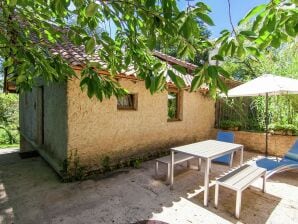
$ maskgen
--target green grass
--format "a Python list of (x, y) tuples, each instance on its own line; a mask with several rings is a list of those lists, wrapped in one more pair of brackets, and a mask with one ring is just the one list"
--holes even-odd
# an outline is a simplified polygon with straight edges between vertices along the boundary
[(0, 149), (7, 148), (19, 148), (19, 144), (0, 144)]

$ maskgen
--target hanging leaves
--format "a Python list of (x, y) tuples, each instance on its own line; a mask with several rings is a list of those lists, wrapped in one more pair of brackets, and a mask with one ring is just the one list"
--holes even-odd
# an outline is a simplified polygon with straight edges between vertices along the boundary
[(96, 2), (92, 2), (87, 6), (86, 11), (86, 15), (87, 17), (91, 17), (95, 16), (96, 13), (98, 8), (98, 4), (94, 3)]
[(251, 18), (265, 9), (267, 5), (266, 4), (262, 4), (260, 5), (259, 5), (250, 10), (246, 16), (242, 19), (240, 20), (238, 24), (239, 26), (249, 21)]
[[(158, 0), (113, 1), (71, 0), (36, 1), (26, 0), (8, 0), (2, 2), (0, 13), (1, 21), (1, 29), (6, 31), (0, 33), (0, 57), (5, 59), (4, 65), (12, 77), (12, 81), (16, 81), (19, 90), (29, 90), (34, 86), (37, 78), (42, 78), (47, 82), (64, 81), (75, 75), (73, 70), (63, 58), (52, 51), (53, 45), (70, 46), (77, 49), (84, 45), (85, 53), (93, 55), (106, 65), (102, 68), (99, 63), (94, 67), (89, 66), (81, 75), (81, 86), (88, 89), (87, 93), (89, 97), (97, 97), (99, 100), (126, 92), (117, 83), (114, 78), (117, 74), (132, 68), (136, 71), (136, 77), (145, 80), (146, 87), (152, 94), (165, 88), (165, 76), (169, 77), (176, 86), (180, 88), (186, 87), (182, 77), (187, 73), (186, 69), (180, 66), (174, 66), (170, 70), (152, 55), (152, 51), (160, 44), (167, 46), (177, 45), (179, 57), (186, 59), (194, 59), (196, 54), (203, 49), (209, 49), (213, 44), (201, 38), (198, 20), (210, 26), (215, 25), (209, 15), (211, 9), (204, 3), (198, 2), (193, 6), (184, 11), (179, 9), (175, 0)], [(284, 42), (290, 41), (297, 37), (298, 28), (297, 2), (293, 0), (288, 1), (284, 0), (278, 1), (273, 0), (254, 8), (240, 21), (239, 25), (252, 21), (252, 26), (240, 32), (232, 33), (227, 30), (222, 31), (215, 44), (220, 50), (213, 60), (221, 61), (227, 57), (238, 57), (242, 59), (248, 56), (259, 56), (268, 46), (278, 48)], [(219, 66), (209, 65), (204, 65), (194, 72), (193, 82), (190, 88), (194, 91), (204, 83), (208, 85), (213, 93), (220, 89), (224, 90), (220, 76), (228, 76)], [(109, 78), (99, 75), (94, 71), (95, 67), (109, 72)]]

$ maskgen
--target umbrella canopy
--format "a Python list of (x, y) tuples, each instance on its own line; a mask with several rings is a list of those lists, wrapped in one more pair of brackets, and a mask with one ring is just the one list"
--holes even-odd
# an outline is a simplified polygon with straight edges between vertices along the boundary
[(265, 74), (255, 79), (229, 90), (227, 94), (228, 97), (232, 97), (255, 96), (266, 96), (266, 115), (265, 119), (266, 131), (266, 146), (265, 151), (267, 157), (268, 151), (268, 96), (274, 95), (293, 94), (298, 94), (298, 80), (290, 78), (283, 77), (270, 74)]
[(265, 74), (253, 80), (247, 82), (228, 91), (227, 97), (254, 96), (265, 96), (266, 94), (271, 95), (295, 94), (298, 94), (298, 80), (290, 78), (283, 77), (270, 74)]

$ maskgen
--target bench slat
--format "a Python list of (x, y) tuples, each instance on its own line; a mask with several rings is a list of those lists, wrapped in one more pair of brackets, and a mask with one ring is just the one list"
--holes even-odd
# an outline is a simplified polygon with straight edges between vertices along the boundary
[(244, 178), (234, 185), (235, 188), (240, 189), (241, 189), (249, 185), (255, 180), (262, 175), (265, 171), (266, 170), (257, 169), (259, 170), (255, 170), (254, 173), (252, 173), (248, 176)]
[(231, 177), (225, 181), (224, 182), (224, 183), (232, 186), (234, 185), (242, 179), (246, 177), (247, 176), (248, 176), (255, 171), (255, 168), (253, 167), (248, 167), (244, 169), (239, 172), (236, 173)]
[[(176, 153), (174, 156), (174, 164), (182, 163), (183, 162), (194, 158), (194, 156), (192, 156), (182, 153)], [(167, 156), (156, 159), (156, 161), (161, 162), (166, 164), (170, 164), (171, 160), (171, 156), (169, 156), (171, 155)]]
[(217, 182), (221, 185), (232, 188), (233, 189), (238, 189), (240, 190), (251, 184), (251, 183), (263, 174), (266, 170), (262, 168), (252, 166), (248, 165), (243, 165), (245, 166), (240, 167), (237, 169), (218, 179)]

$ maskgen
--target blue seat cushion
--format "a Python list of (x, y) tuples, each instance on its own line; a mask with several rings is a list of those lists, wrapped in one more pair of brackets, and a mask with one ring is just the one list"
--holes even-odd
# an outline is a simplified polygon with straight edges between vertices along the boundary
[(264, 159), (257, 160), (256, 163), (258, 167), (261, 167), (267, 169), (267, 171), (270, 171), (278, 167), (282, 167), (282, 166), (294, 164), (298, 164), (298, 162), (293, 160), (287, 159), (282, 159), (281, 161), (277, 161), (273, 159), (263, 158)]
[(286, 153), (284, 158), (287, 159), (293, 160), (298, 162), (298, 153), (294, 153), (289, 151), (290, 152)]
[(214, 162), (226, 164), (230, 164), (231, 156), (231, 154), (227, 154), (229, 155), (225, 155), (218, 158), (212, 160), (212, 162)]
[[(217, 140), (220, 141), (231, 143), (235, 142), (234, 141), (234, 134), (233, 132), (229, 132), (219, 131), (217, 134)], [(226, 164), (228, 164), (229, 166), (231, 158), (231, 154), (227, 154), (229, 155), (225, 155), (221, 157), (217, 158), (211, 161), (214, 162)]]
[(298, 161), (298, 138), (296, 141), (289, 151), (285, 154), (284, 158), (296, 161)]

